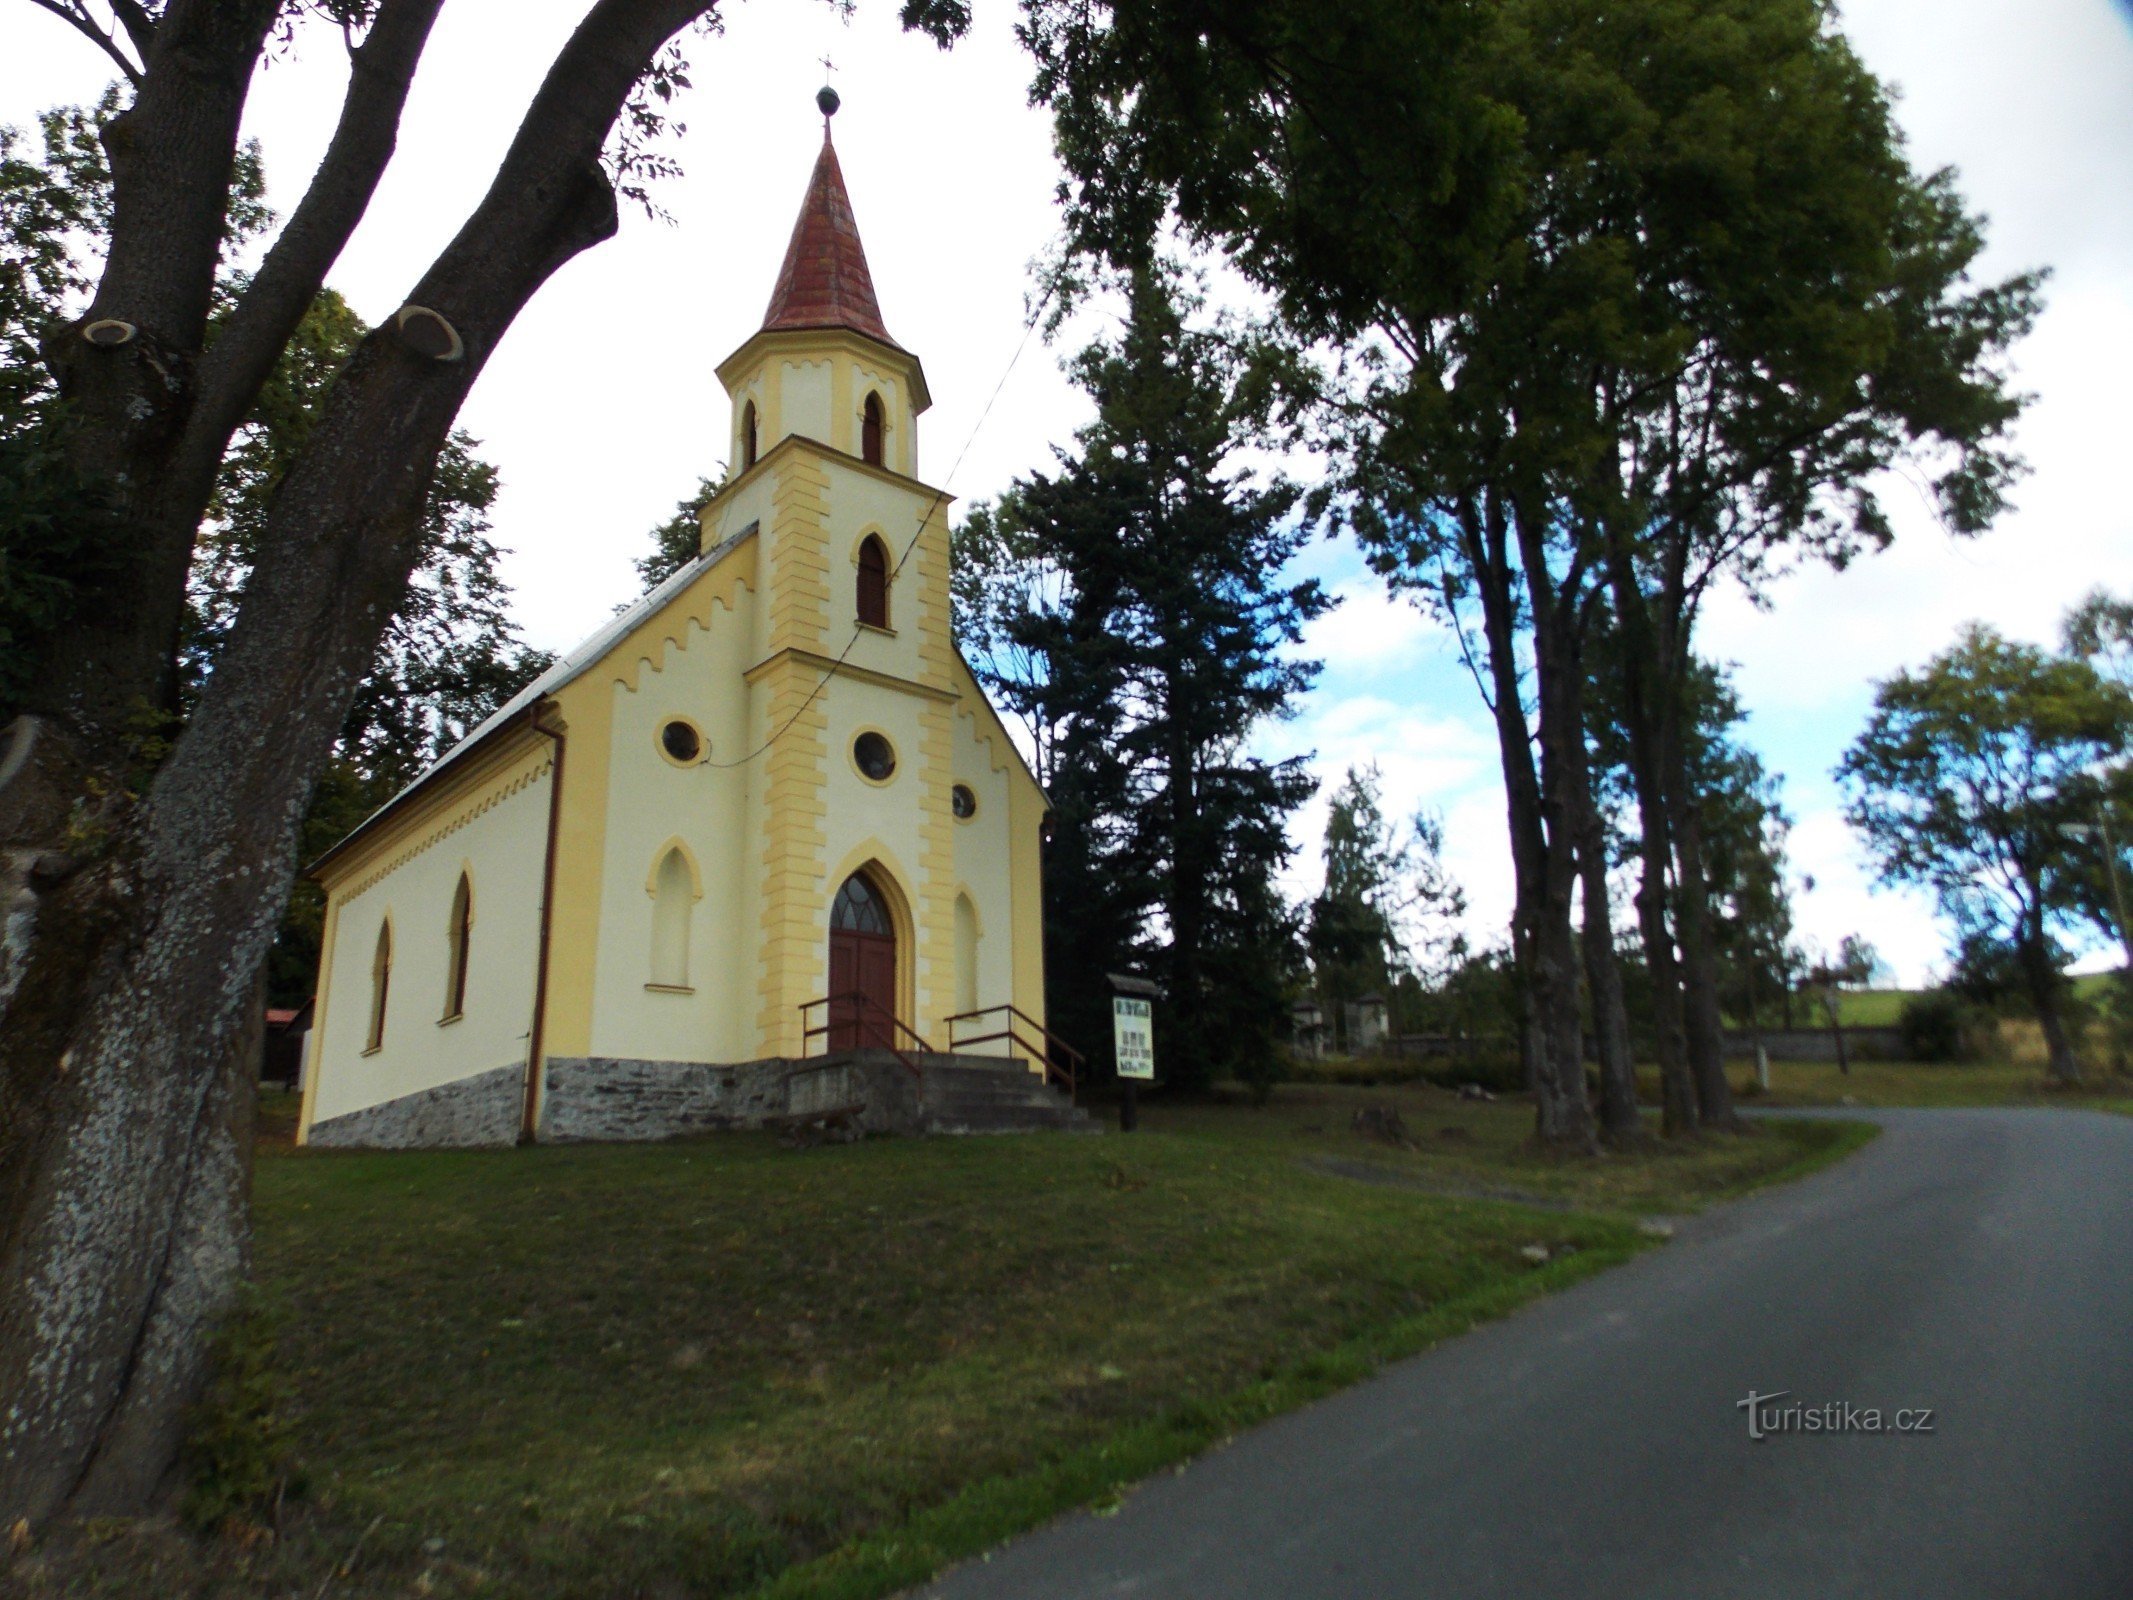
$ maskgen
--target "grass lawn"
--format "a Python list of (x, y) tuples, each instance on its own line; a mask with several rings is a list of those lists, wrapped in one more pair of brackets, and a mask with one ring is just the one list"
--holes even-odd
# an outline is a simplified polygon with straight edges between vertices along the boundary
[[(2133, 1085), (2124, 1077), (2091, 1070), (2088, 1083), (2072, 1088), (2056, 1087), (2034, 1061), (1944, 1065), (1856, 1061), (1847, 1076), (1833, 1063), (1772, 1061), (1772, 1090), (1742, 1103), (1770, 1107), (1842, 1106), (1879, 1107), (1941, 1107), (2027, 1105), (2133, 1112)], [(1735, 1089), (1749, 1094), (1753, 1083), (1753, 1069), (1735, 1069)], [(1657, 1077), (1646, 1074), (1655, 1094)]]
[[(275, 1316), (303, 1490), (282, 1506), (278, 1539), (241, 1526), (212, 1545), (118, 1529), (34, 1559), (18, 1575), (39, 1593), (310, 1595), (332, 1574), (331, 1595), (661, 1596), (886, 1594), (1063, 1509), (1104, 1499), (1242, 1428), (1645, 1248), (1639, 1213), (1680, 1211), (1837, 1157), (1871, 1135), (1862, 1125), (1798, 1122), (1653, 1155), (1564, 1163), (1528, 1152), (1526, 1105), (1464, 1102), (1439, 1089), (1290, 1086), (1267, 1107), (1147, 1104), (1135, 1136), (889, 1140), (797, 1152), (753, 1134), (653, 1146), (384, 1155), (264, 1149), (256, 1171), (258, 1277)], [(1362, 1103), (1398, 1107), (1420, 1150), (1366, 1141), (1349, 1124)]]

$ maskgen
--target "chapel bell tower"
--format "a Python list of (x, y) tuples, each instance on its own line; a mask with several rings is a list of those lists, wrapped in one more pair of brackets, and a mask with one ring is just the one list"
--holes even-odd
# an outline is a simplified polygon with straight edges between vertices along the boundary
[(919, 360), (890, 337), (883, 320), (829, 128), (840, 99), (826, 86), (816, 96), (824, 118), (824, 139), (761, 328), (716, 369), (732, 403), (729, 478), (743, 474), (787, 436), (802, 436), (906, 478), (917, 477), (916, 418), (931, 402)]

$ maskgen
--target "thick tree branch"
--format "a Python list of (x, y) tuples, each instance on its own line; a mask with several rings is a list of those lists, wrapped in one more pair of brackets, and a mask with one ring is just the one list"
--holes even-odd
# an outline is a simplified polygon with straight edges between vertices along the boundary
[[(85, 10), (64, 0), (29, 0), (32, 4), (61, 19), (89, 40), (114, 63), (137, 89), (142, 81), (142, 70), (119, 46), (115, 28), (109, 31), (99, 28)], [(129, 26), (128, 31), (138, 50), (146, 51), (140, 35)]]
[(395, 150), (400, 120), (413, 77), (443, 0), (382, 0), (364, 42), (351, 53), (351, 76), (338, 127), (312, 182), (199, 369), (195, 406), (187, 421), (175, 464), (203, 499), (229, 441), (365, 211)]
[[(68, 984), (49, 1039), (0, 1030), (0, 1065), (71, 1060), (53, 1093), (73, 1097), (20, 1210), (9, 1216), (0, 1286), (0, 1391), (9, 1397), (0, 1440), (0, 1519), (45, 1517), (63, 1506), (101, 1447), (119, 1437), (156, 1437), (157, 1416), (129, 1417), (130, 1386), (155, 1338), (163, 1272), (201, 1169), (198, 1142), (227, 1046), (256, 1002), (255, 977), (286, 900), (306, 800), (413, 564), (436, 455), (466, 394), (516, 313), (562, 263), (615, 231), (615, 196), (598, 163), (601, 148), (632, 87), (671, 35), (709, 8), (702, 0), (599, 0), (555, 61), (485, 199), (416, 290), (464, 336), (451, 350), (418, 347), (390, 325), (371, 334), (332, 389), (323, 416), (274, 497), (261, 559), (233, 636), (194, 718), (153, 780), (124, 854), (72, 881), (85, 908), (116, 906), (79, 954), (36, 943)], [(188, 23), (205, 11), (257, 19), (240, 0), (184, 5)], [(228, 178), (222, 170), (211, 193), (218, 211)]]
[(136, 0), (111, 0), (111, 8), (116, 19), (125, 29), (136, 50), (145, 59), (152, 46), (157, 27), (157, 20)]

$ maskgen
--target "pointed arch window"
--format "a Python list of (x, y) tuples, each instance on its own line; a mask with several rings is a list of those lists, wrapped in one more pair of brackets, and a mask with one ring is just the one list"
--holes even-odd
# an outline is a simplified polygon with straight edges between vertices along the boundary
[(858, 555), (857, 594), (857, 619), (863, 624), (883, 628), (889, 627), (888, 591), (889, 587), (888, 552), (879, 536), (869, 535), (861, 544)]
[(668, 849), (655, 874), (651, 960), (651, 983), (658, 988), (684, 989), (689, 986), (689, 949), (693, 903), (695, 896), (693, 874), (679, 847)]
[(455, 887), (448, 922), (448, 967), (445, 1005), (442, 1020), (451, 1020), (463, 1015), (466, 989), (472, 915), (471, 906), (471, 885), (469, 875), (463, 871)]
[(884, 463), (885, 410), (878, 394), (870, 392), (863, 403), (861, 439), (863, 461), (878, 466)]
[(375, 948), (372, 969), (373, 984), (370, 1014), (365, 1051), (375, 1052), (382, 1047), (387, 1011), (392, 960), (391, 924), (389, 920), (381, 925)]
[(956, 963), (955, 986), (957, 1012), (966, 1016), (978, 1010), (978, 963), (980, 944), (980, 932), (975, 907), (967, 894), (959, 894), (954, 904), (954, 926)]
[(757, 463), (758, 455), (758, 413), (754, 402), (750, 400), (744, 404), (742, 415), (740, 449), (742, 470), (746, 471)]

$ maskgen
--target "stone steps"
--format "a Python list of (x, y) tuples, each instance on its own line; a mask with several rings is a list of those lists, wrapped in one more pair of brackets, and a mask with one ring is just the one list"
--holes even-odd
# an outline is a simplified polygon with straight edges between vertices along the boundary
[[(906, 1059), (918, 1066), (917, 1118), (919, 1126), (929, 1133), (968, 1134), (1038, 1131), (1100, 1132), (1100, 1125), (1018, 1058), (966, 1054), (906, 1052)], [(847, 1061), (876, 1067), (897, 1064), (897, 1057), (885, 1050), (867, 1049), (814, 1059), (810, 1065)]]
[(1100, 1132), (1088, 1114), (1017, 1059), (937, 1056), (922, 1059), (921, 1114), (929, 1131), (948, 1134), (1042, 1131)]

